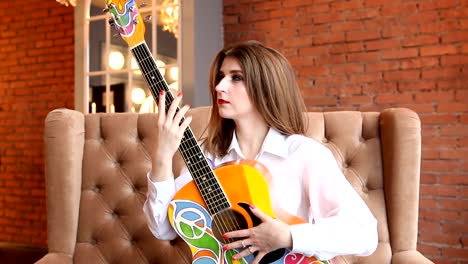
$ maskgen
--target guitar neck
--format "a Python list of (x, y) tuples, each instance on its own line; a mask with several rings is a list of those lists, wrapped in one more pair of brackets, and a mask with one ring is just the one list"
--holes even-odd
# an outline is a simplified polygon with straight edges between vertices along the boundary
[[(184, 160), (187, 167), (191, 174), (210, 213), (214, 214), (230, 207), (229, 202), (221, 187), (221, 186), (201, 149), (195, 136), (189, 126), (184, 132), (183, 138), (179, 147), (179, 150)], [(165, 108), (166, 112), (175, 98), (170, 91), (164, 78), (161, 74), (153, 57), (146, 43), (144, 42), (137, 45), (132, 48), (132, 53), (138, 63), (147, 84), (156, 103), (160, 95), (160, 91), (165, 91), (166, 98), (165, 99), (166, 103)], [(180, 110), (178, 106), (176, 112)], [(185, 119), (183, 118), (181, 122)]]

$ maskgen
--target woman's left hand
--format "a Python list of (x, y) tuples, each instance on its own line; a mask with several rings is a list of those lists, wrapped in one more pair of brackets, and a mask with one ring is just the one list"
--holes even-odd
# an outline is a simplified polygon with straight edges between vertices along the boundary
[(251, 204), (250, 208), (253, 214), (261, 220), (261, 224), (249, 229), (237, 230), (224, 234), (224, 238), (228, 238), (241, 239), (223, 246), (225, 250), (239, 248), (246, 248), (232, 257), (238, 259), (245, 257), (257, 251), (259, 252), (251, 264), (258, 264), (263, 257), (268, 253), (277, 249), (284, 248), (292, 248), (292, 240), (289, 225), (275, 218), (270, 217)]

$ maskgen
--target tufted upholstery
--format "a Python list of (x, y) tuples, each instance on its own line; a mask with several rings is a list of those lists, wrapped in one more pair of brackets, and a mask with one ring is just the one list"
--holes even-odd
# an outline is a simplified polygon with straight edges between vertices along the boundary
[[(191, 263), (190, 253), (187, 246), (179, 239), (172, 241), (160, 241), (154, 238), (148, 229), (142, 211), (142, 206), (146, 198), (146, 174), (150, 169), (150, 150), (154, 147), (156, 135), (156, 114), (144, 114), (126, 113), (84, 115), (76, 110), (58, 109), (48, 113), (45, 124), (46, 169), (48, 220), (48, 241), (49, 253), (36, 263), (52, 263)], [(418, 209), (420, 152), (420, 122), (417, 114), (407, 109), (389, 109), (382, 112), (345, 112), (307, 113), (309, 121), (309, 136), (321, 142), (331, 149), (338, 163), (353, 186), (365, 200), (379, 221), (379, 245), (377, 251), (369, 257), (352, 257), (340, 258), (340, 263), (433, 263), (416, 251)], [(191, 127), (196, 135), (200, 135), (208, 121), (209, 107), (202, 107), (190, 110), (194, 118)], [(178, 175), (183, 162), (178, 154), (174, 160), (174, 174)]]

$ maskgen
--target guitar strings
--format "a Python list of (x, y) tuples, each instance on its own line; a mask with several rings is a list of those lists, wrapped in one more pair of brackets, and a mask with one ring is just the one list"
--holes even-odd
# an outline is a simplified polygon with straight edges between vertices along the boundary
[[(174, 99), (167, 86), (164, 79), (159, 72), (152, 56), (151, 57), (150, 61), (146, 60), (148, 58), (137, 60), (139, 63), (142, 70), (149, 69), (153, 66), (157, 70), (155, 71), (158, 76), (160, 81), (155, 80), (154, 76), (148, 77), (149, 71), (144, 74), (145, 78), (148, 83), (151, 90), (153, 94), (157, 98), (159, 91), (164, 90), (168, 93), (167, 97), (168, 104), (165, 105), (166, 111)], [(231, 231), (229, 227), (230, 226), (237, 230), (241, 229), (238, 223), (232, 210), (227, 210), (228, 217), (226, 217), (228, 222), (225, 222), (225, 218), (221, 216), (221, 221), (213, 221), (213, 222), (217, 229), (221, 230), (223, 234), (229, 231)], [(132, 49), (135, 57), (145, 57), (144, 54), (140, 54), (139, 46)], [(191, 149), (187, 146), (188, 142), (186, 141), (181, 141), (181, 148)], [(195, 164), (196, 170), (204, 170), (203, 166)], [(220, 210), (213, 210), (212, 208), (208, 208), (212, 214), (217, 212)], [(148, 62), (154, 62), (147, 68), (145, 68), (149, 65), (144, 65)], [(204, 173), (213, 173), (211, 169), (207, 172)], [(148, 47), (143, 42), (144, 46), (143, 49)], [(149, 49), (146, 53), (150, 54)], [(202, 187), (205, 183), (201, 183)], [(158, 90), (153, 89), (156, 87)], [(179, 109), (177, 106), (177, 112)], [(208, 167), (210, 165), (206, 164)], [(219, 182), (217, 185), (219, 186)]]
[[(153, 95), (153, 100), (158, 98), (159, 91), (164, 90), (167, 95), (168, 102), (165, 106), (166, 111), (174, 99), (171, 92), (169, 90), (166, 81), (160, 73), (156, 64), (144, 40), (140, 42), (136, 43), (132, 37), (126, 37), (128, 43), (132, 48), (132, 52), (135, 57), (140, 67), (144, 74), (145, 79)], [(156, 74), (159, 78), (160, 81), (156, 82), (154, 75), (149, 78), (148, 73), (143, 72), (145, 65), (144, 50), (143, 50), (143, 54), (140, 54), (139, 47), (141, 46), (146, 49), (147, 53), (151, 59), (152, 65), (146, 69), (154, 68)], [(221, 221), (222, 226), (220, 227), (217, 221), (212, 221), (218, 229), (222, 231), (222, 235), (223, 234), (230, 230), (228, 228), (228, 224), (225, 222), (223, 217), (221, 217)], [(229, 222), (231, 222), (232, 226), (238, 230), (240, 228), (238, 224), (235, 220), (235, 216), (232, 210), (228, 210), (230, 217), (228, 217)], [(120, 27), (117, 22), (113, 25), (118, 26), (123, 31), (125, 36), (131, 36), (137, 32), (136, 27), (134, 32), (128, 32), (126, 27)], [(143, 23), (143, 21), (139, 13), (134, 23), (135, 26), (138, 23)], [(133, 6), (125, 10), (126, 13), (137, 9), (133, 4)], [(181, 148), (187, 147), (185, 142), (181, 142)], [(193, 134), (189, 127), (184, 133), (188, 131), (189, 134)], [(217, 211), (213, 210), (213, 208), (208, 208), (212, 214)], [(210, 167), (208, 166), (209, 170), (208, 171), (209, 173), (213, 173)], [(142, 26), (143, 35), (144, 37), (144, 23)], [(144, 55), (140, 57), (144, 59), (138, 60), (139, 55)], [(118, 19), (112, 14), (114, 21)], [(179, 107), (177, 107), (176, 111), (179, 111)], [(181, 123), (185, 119), (183, 116)], [(199, 170), (204, 168), (196, 168)], [(157, 90), (154, 89), (156, 86)], [(218, 182), (218, 186), (220, 187)], [(205, 160), (206, 163), (206, 157)]]

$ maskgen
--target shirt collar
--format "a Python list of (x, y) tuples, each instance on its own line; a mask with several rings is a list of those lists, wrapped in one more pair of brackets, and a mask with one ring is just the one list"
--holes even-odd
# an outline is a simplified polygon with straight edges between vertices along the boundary
[[(268, 153), (284, 158), (288, 157), (289, 150), (288, 146), (286, 142), (286, 136), (281, 133), (275, 129), (270, 127), (268, 132), (265, 138), (261, 149), (256, 159), (263, 155), (264, 152)], [(245, 159), (245, 157), (240, 149), (239, 144), (237, 140), (236, 132), (234, 130), (231, 143), (228, 149), (229, 154), (233, 149), (238, 155), (238, 156)]]

